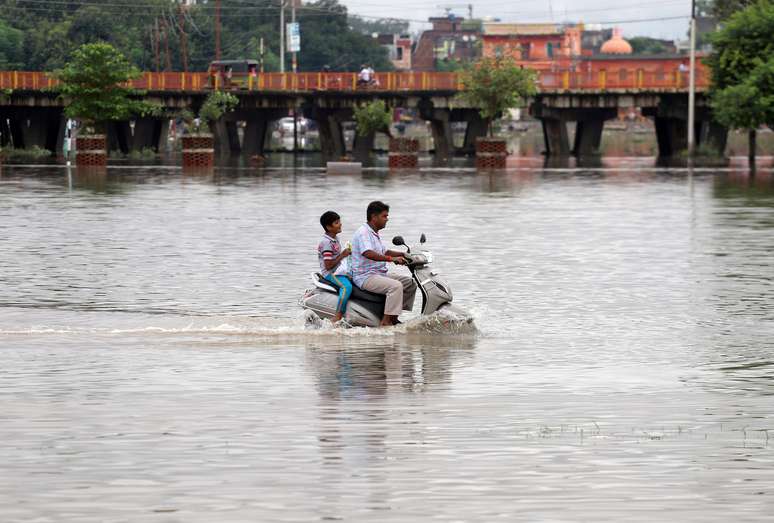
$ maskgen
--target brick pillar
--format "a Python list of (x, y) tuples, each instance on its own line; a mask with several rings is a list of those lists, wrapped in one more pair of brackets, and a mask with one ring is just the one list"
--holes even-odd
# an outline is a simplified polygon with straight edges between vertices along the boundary
[(103, 167), (107, 165), (107, 139), (106, 135), (79, 135), (76, 139), (76, 165), (80, 167)]
[(476, 146), (476, 167), (480, 169), (505, 169), (507, 158), (507, 144), (505, 138), (495, 138), (485, 137), (477, 139)]
[(410, 138), (390, 138), (389, 145), (389, 166), (391, 169), (414, 168), (418, 168), (418, 162), (419, 140)]
[(199, 134), (195, 135), (182, 135), (182, 160), (184, 169), (191, 169), (210, 168), (214, 166), (214, 155), (215, 157), (214, 146), (215, 141), (213, 134)]

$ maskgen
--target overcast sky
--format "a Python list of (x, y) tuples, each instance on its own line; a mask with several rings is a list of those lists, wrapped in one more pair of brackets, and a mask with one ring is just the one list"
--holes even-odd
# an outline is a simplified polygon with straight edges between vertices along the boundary
[[(559, 22), (568, 21), (590, 23), (602, 23), (607, 26), (618, 26), (623, 30), (624, 36), (642, 35), (668, 39), (685, 38), (687, 31), (691, 0), (520, 0), (516, 1), (500, 0), (472, 0), (474, 18), (498, 17), (505, 22)], [(426, 26), (417, 23), (431, 16), (442, 16), (445, 12), (444, 7), (453, 7), (452, 13), (467, 17), (467, 2), (458, 0), (391, 0), (385, 3), (374, 0), (339, 0), (348, 7), (350, 13), (370, 16), (402, 18), (417, 21), (411, 25), (418, 30)], [(645, 19), (650, 21), (634, 21)]]

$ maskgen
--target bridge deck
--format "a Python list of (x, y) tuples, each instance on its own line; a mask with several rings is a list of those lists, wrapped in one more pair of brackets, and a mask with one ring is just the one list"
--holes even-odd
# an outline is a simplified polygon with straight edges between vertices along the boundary
[[(161, 72), (147, 72), (132, 82), (134, 88), (151, 91), (178, 92), (202, 92), (213, 88), (224, 89), (232, 88), (243, 91), (290, 93), (300, 94), (324, 91), (333, 92), (415, 92), (419, 93), (454, 92), (462, 89), (461, 75), (455, 73), (429, 72), (398, 72), (376, 73), (376, 84), (368, 87), (357, 86), (357, 73), (263, 73), (253, 77), (248, 77), (241, 86), (225, 86), (222, 78), (203, 73)], [(617, 69), (612, 74), (604, 70), (596, 72), (577, 72), (568, 70), (538, 73), (539, 91), (545, 93), (560, 92), (607, 93), (640, 91), (663, 92), (675, 92), (688, 90), (688, 73), (677, 69), (657, 73), (636, 69)], [(42, 91), (56, 87), (57, 81), (52, 75), (42, 72), (0, 71), (0, 89), (11, 90)], [(697, 88), (704, 91), (709, 85), (709, 76), (707, 70), (702, 67), (697, 70)]]

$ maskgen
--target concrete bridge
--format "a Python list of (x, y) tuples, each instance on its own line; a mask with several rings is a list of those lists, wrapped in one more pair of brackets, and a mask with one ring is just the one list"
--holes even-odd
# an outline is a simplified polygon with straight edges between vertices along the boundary
[[(408, 72), (403, 73), (377, 73), (375, 86), (358, 88), (356, 73), (266, 73), (224, 86), (224, 79), (204, 73), (144, 73), (132, 86), (144, 91), (147, 99), (171, 110), (185, 108), (197, 110), (211, 89), (228, 90), (240, 98), (239, 108), (216, 123), (216, 145), (221, 154), (262, 155), (270, 123), (295, 110), (318, 123), (323, 156), (334, 159), (346, 154), (341, 124), (352, 119), (353, 107), (370, 99), (384, 99), (388, 106), (416, 109), (421, 118), (431, 123), (436, 157), (441, 160), (455, 154), (472, 154), (476, 138), (485, 134), (486, 128), (475, 107), (466, 106), (456, 96), (462, 88), (459, 74)], [(660, 156), (672, 156), (685, 149), (687, 141), (687, 76), (676, 61), (672, 70), (655, 73), (631, 68), (583, 72), (569, 70), (539, 73), (539, 94), (529, 101), (530, 113), (542, 122), (546, 154), (551, 156), (590, 155), (598, 153), (605, 121), (616, 118), (621, 110), (641, 108), (644, 115), (654, 117)], [(18, 147), (38, 146), (51, 150), (60, 150), (64, 134), (63, 101), (57, 96), (55, 79), (43, 72), (0, 72), (0, 141)], [(127, 152), (148, 147), (159, 150), (167, 133), (168, 118), (139, 118), (131, 122), (114, 122), (108, 130), (110, 148)], [(725, 146), (725, 130), (714, 124), (704, 94), (709, 82), (706, 70), (699, 68), (697, 79), (697, 124), (694, 130), (697, 144), (705, 143), (722, 151)], [(454, 147), (451, 130), (453, 122), (466, 122), (466, 133), (462, 147)], [(357, 138), (356, 149), (367, 150), (372, 147), (374, 137)], [(568, 122), (576, 122), (574, 140), (570, 145)], [(239, 141), (237, 122), (245, 122), (244, 138)]]

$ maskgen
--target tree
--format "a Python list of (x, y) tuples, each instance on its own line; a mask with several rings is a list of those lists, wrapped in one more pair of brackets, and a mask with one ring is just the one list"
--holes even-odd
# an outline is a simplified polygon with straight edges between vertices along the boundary
[(326, 64), (334, 71), (357, 71), (362, 64), (369, 64), (376, 70), (392, 70), (392, 65), (388, 58), (387, 49), (381, 46), (372, 36), (359, 33), (350, 29), (346, 9), (335, 0), (320, 0), (308, 4), (299, 11), (298, 19), (301, 29), (301, 51), (299, 56), (300, 68), (306, 71), (320, 71)]
[(732, 15), (726, 22), (723, 28), (712, 37), (713, 52), (707, 60), (712, 72), (712, 88), (710, 94), (712, 108), (719, 122), (731, 128), (749, 130), (749, 158), (754, 163), (755, 151), (756, 129), (762, 125), (774, 126), (774, 41), (771, 37), (774, 32), (774, 4), (769, 0), (759, 0), (754, 4)]
[(535, 71), (518, 66), (511, 58), (497, 58), (485, 58), (469, 66), (462, 74), (462, 81), (464, 88), (460, 96), (470, 104), (479, 108), (480, 115), (487, 122), (488, 132), (492, 136), (492, 120), (500, 118), (505, 110), (523, 105), (528, 97), (537, 93), (537, 79)]
[(634, 37), (627, 40), (632, 47), (633, 55), (650, 55), (667, 53), (669, 50), (665, 44), (660, 40), (648, 37)]
[(232, 94), (221, 91), (212, 91), (207, 97), (199, 112), (200, 123), (198, 129), (195, 129), (195, 132), (209, 132), (210, 128), (226, 113), (231, 111), (236, 108), (239, 103), (239, 99)]
[(699, 3), (696, 10), (710, 14), (720, 20), (725, 20), (729, 18), (735, 13), (744, 9), (756, 3), (756, 0), (704, 0)]
[(23, 32), (10, 26), (5, 22), (0, 19), (0, 68), (7, 69), (14, 69), (20, 66), (23, 61)]
[(409, 23), (405, 21), (388, 18), (372, 20), (368, 20), (355, 15), (347, 17), (349, 25), (352, 30), (366, 35), (379, 34), (406, 34), (409, 30)]
[[(201, 1), (189, 6), (181, 14), (179, 0), (144, 0), (134, 3), (124, 0), (119, 2), (71, 0), (43, 1), (0, 0), (0, 18), (8, 27), (22, 32), (23, 50), (18, 67), (27, 70), (53, 70), (63, 67), (71, 53), (81, 44), (102, 41), (111, 44), (141, 70), (156, 70), (157, 56), (160, 68), (165, 69), (168, 55), (171, 69), (182, 70), (181, 33), (186, 32), (189, 71), (205, 71), (214, 56), (214, 2)], [(337, 0), (317, 0), (298, 6), (298, 20), (301, 25), (302, 45), (299, 61), (300, 70), (320, 70), (326, 63), (334, 70), (356, 70), (362, 63), (371, 63), (376, 69), (385, 70), (390, 68), (387, 51), (370, 36), (349, 27), (358, 25)], [(258, 58), (258, 39), (263, 38), (267, 57), (265, 71), (279, 70), (279, 4), (276, 0), (225, 1), (222, 22), (222, 59)], [(389, 22), (372, 26), (396, 29), (400, 27)], [(0, 43), (4, 35), (0, 29)]]
[(110, 121), (127, 119), (135, 115), (142, 115), (152, 112), (156, 109), (148, 103), (132, 98), (138, 91), (126, 86), (127, 82), (140, 76), (140, 71), (129, 63), (127, 59), (111, 45), (106, 43), (84, 44), (74, 52), (70, 61), (65, 67), (55, 73), (59, 81), (58, 90), (66, 101), (65, 115), (71, 118), (82, 120), (87, 126), (95, 128), (100, 127)]
[(391, 122), (391, 114), (383, 100), (373, 100), (373, 101), (355, 107), (353, 112), (356, 124), (356, 130), (358, 135), (363, 136), (382, 131), (389, 133), (389, 126)]

